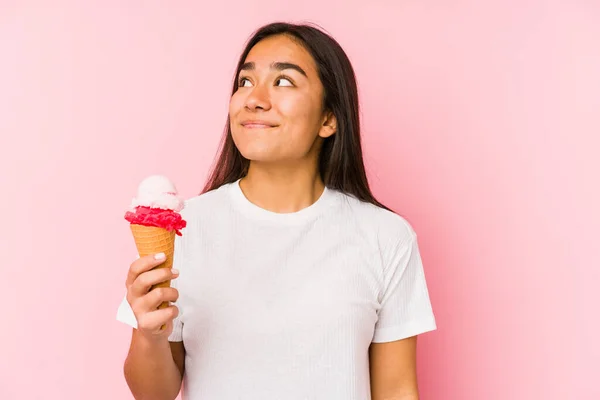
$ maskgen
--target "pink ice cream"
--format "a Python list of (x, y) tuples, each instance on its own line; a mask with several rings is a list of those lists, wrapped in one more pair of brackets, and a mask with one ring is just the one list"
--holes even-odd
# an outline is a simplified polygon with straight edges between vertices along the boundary
[(186, 221), (183, 220), (179, 212), (184, 208), (184, 200), (180, 197), (174, 184), (167, 177), (160, 175), (154, 175), (148, 177), (141, 182), (138, 188), (137, 197), (132, 200), (131, 206), (131, 210), (126, 212), (125, 219), (131, 223), (141, 225), (159, 227), (170, 231), (174, 230), (177, 235), (181, 236), (181, 229), (186, 228)]

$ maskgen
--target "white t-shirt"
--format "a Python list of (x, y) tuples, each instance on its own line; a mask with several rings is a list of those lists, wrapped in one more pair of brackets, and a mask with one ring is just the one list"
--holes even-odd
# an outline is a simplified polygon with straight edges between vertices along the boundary
[[(188, 200), (182, 213), (188, 224), (176, 240), (174, 267), (180, 270), (180, 277), (172, 282), (181, 294), (176, 304), (181, 309), (169, 341), (183, 341), (186, 351), (183, 397), (187, 400), (231, 400), (244, 399), (277, 400), (370, 400), (368, 348), (371, 343), (394, 341), (436, 329), (415, 233), (407, 221), (398, 215), (331, 189), (326, 189), (314, 204), (295, 213), (282, 214), (270, 212), (251, 203), (244, 195), (238, 181)], [(116, 318), (136, 328), (135, 317), (124, 298)]]

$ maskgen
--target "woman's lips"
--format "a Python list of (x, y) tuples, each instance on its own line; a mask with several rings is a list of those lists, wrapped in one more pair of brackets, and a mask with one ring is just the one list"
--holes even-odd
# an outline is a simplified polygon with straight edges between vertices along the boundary
[(264, 121), (245, 121), (240, 124), (244, 127), (251, 129), (263, 129), (276, 127), (277, 125)]

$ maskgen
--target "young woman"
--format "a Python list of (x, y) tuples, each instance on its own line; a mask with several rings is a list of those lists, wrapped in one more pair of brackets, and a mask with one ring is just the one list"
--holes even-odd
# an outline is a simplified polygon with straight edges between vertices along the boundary
[[(407, 221), (380, 204), (370, 192), (362, 160), (357, 89), (354, 73), (346, 54), (334, 39), (312, 26), (274, 23), (257, 30), (240, 57), (232, 93), (225, 135), (218, 159), (202, 194), (187, 201), (182, 215), (189, 222), (182, 237), (177, 237), (174, 262), (176, 270), (152, 269), (163, 261), (160, 257), (142, 257), (130, 265), (125, 306), (130, 307), (131, 319), (120, 318), (135, 327), (125, 367), (126, 382), (137, 399), (175, 399), (182, 385), (185, 400), (227, 400), (231, 399), (286, 400), (296, 399), (351, 400), (418, 399), (416, 371), (416, 335), (436, 329), (415, 233)], [(173, 278), (172, 288), (150, 290), (151, 285)], [(176, 302), (170, 308), (156, 310), (162, 301)]]

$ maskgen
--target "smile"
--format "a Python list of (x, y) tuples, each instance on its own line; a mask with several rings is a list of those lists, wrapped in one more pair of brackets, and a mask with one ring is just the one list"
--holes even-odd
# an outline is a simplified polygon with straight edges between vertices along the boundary
[(253, 129), (262, 129), (273, 128), (274, 126), (262, 124), (247, 124), (242, 126), (246, 127), (244, 128)]
[(276, 127), (277, 125), (270, 123), (266, 121), (256, 120), (247, 120), (249, 121), (244, 121), (240, 124), (244, 127), (250, 129), (264, 129)]

